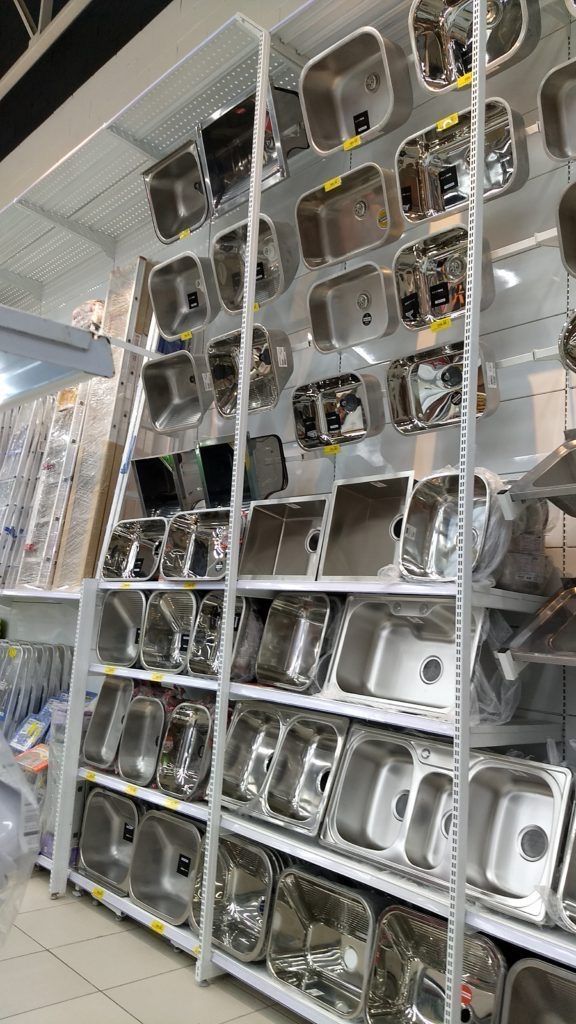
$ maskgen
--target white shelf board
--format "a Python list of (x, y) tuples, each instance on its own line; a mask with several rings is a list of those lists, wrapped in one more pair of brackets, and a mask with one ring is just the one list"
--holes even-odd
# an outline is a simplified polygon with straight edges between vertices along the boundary
[(0, 589), (0, 602), (4, 599), (27, 601), (44, 601), (44, 600), (56, 602), (63, 601), (79, 601), (80, 597), (79, 591), (54, 591), (30, 588), (22, 588), (18, 589)]
[(38, 866), (50, 871), (52, 870), (52, 859), (42, 854), (39, 854), (36, 859), (36, 863)]
[(189, 803), (169, 796), (157, 790), (132, 784), (121, 778), (86, 766), (79, 769), (78, 778), (121, 793), (199, 821), (206, 821), (208, 817), (208, 805), (200, 803)]
[(88, 673), (93, 674), (103, 674), (109, 676), (116, 676), (151, 682), (156, 682), (164, 684), (168, 683), (186, 688), (199, 689), (215, 691), (217, 687), (217, 680), (209, 678), (192, 676), (144, 669), (110, 665), (94, 662), (89, 665)]
[(129, 589), (140, 590), (223, 590), (225, 585), (223, 581), (195, 581), (173, 582), (163, 580), (157, 581), (147, 581), (143, 582), (135, 581), (115, 581), (99, 580), (99, 589), (108, 590), (125, 590)]
[(115, 912), (120, 912), (142, 924), (180, 948), (192, 955), (197, 956), (199, 952), (198, 936), (186, 926), (176, 926), (162, 920), (146, 910), (135, 905), (129, 898), (120, 896), (91, 880), (75, 870), (71, 870), (69, 874), (69, 881), (88, 892), (96, 900)]
[(576, 934), (571, 934), (558, 927), (546, 927), (533, 925), (528, 922), (498, 915), (476, 907), (467, 909), (466, 919), (469, 926), (493, 937), (497, 940), (508, 942), (537, 955), (543, 956), (572, 968), (576, 968)]

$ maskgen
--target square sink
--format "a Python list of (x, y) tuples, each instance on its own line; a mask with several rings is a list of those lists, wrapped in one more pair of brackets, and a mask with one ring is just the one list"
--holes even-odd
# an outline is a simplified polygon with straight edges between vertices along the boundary
[(292, 581), (304, 582), (308, 579), (315, 580), (322, 541), (325, 516), (328, 498), (319, 496), (288, 499), (277, 499), (251, 504), (246, 534), (244, 540), (239, 574), (241, 579), (263, 579), (288, 578)]
[(170, 434), (188, 430), (199, 425), (214, 399), (213, 389), (206, 359), (203, 355), (192, 355), (185, 348), (168, 354), (157, 359), (149, 360), (143, 365), (141, 378), (147, 406), (153, 428), (160, 433)]
[(232, 806), (248, 805), (256, 801), (262, 790), (281, 735), (283, 723), (283, 713), (272, 705), (266, 705), (255, 702), (241, 702), (236, 704), (226, 739), (223, 782), (223, 799), (226, 804)]
[(104, 597), (95, 652), (102, 663), (126, 667), (134, 665), (140, 653), (141, 633), (145, 614), (146, 600), (143, 591), (109, 591)]
[[(299, 264), (299, 255), (294, 231), (291, 225), (276, 222), (261, 213), (259, 221), (255, 300), (259, 307), (271, 302), (285, 291), (293, 281)], [(226, 229), (216, 236), (212, 244), (212, 258), (215, 279), (223, 309), (229, 314), (239, 314), (243, 307), (248, 220), (244, 220), (231, 228)]]
[(257, 658), (256, 671), (258, 682), (301, 692), (317, 689), (325, 677), (335, 633), (340, 621), (341, 604), (337, 599), (321, 593), (301, 594), (283, 593), (276, 596), (270, 606)]
[(106, 580), (131, 580), (146, 581), (152, 579), (157, 574), (162, 546), (166, 535), (167, 519), (159, 517), (120, 521), (116, 524), (111, 535), (103, 562), (102, 578)]
[(345, 373), (338, 376), (309, 383), (295, 389), (292, 398), (292, 405), (297, 444), (306, 451), (336, 444), (357, 443), (380, 432), (384, 425), (384, 412), (381, 386), (378, 378), (370, 374)]
[(200, 850), (200, 833), (193, 823), (168, 812), (152, 810), (144, 816), (138, 829), (130, 873), (130, 897), (136, 904), (164, 921), (177, 926), (184, 924), (188, 919), (196, 866)]
[(349, 270), (341, 271), (314, 284), (308, 293), (308, 307), (311, 325), (313, 343), (319, 352), (336, 352), (358, 345), (364, 345), (395, 332), (398, 322), (391, 271), (371, 261)]
[(229, 529), (229, 508), (179, 513), (170, 520), (161, 559), (161, 573), (164, 578), (170, 580), (204, 579), (211, 580), (219, 580), (224, 578), (226, 571)]
[(198, 256), (191, 252), (184, 252), (162, 263), (158, 264), (151, 269), (148, 282), (149, 293), (160, 334), (167, 340), (178, 339), (183, 335), (201, 328), (213, 320), (219, 310), (215, 285), (209, 260)]
[(544, 147), (549, 157), (559, 162), (573, 160), (576, 156), (576, 146), (574, 140), (576, 129), (576, 60), (572, 59), (552, 69), (541, 82), (538, 95), (538, 102), (540, 122)]
[(179, 673), (185, 668), (191, 631), (196, 614), (197, 604), (195, 595), (187, 591), (170, 591), (153, 591), (149, 596), (144, 622), (140, 656), (143, 667), (150, 669)]
[(145, 172), (143, 176), (155, 231), (160, 241), (166, 244), (176, 241), (183, 235), (200, 227), (204, 222), (208, 214), (208, 203), (197, 148), (195, 142), (187, 142)]
[(572, 1024), (574, 1017), (574, 1006), (576, 1002), (576, 979), (573, 970), (567, 970), (555, 964), (535, 959), (521, 959), (511, 967), (507, 978), (502, 1009), (501, 1024), (514, 1024), (518, 1021), (526, 1020), (533, 1024)]
[(129, 873), (132, 860), (134, 839), (140, 816), (136, 802), (120, 794), (96, 787), (90, 790), (86, 799), (79, 850), (81, 871), (88, 877), (121, 895), (127, 895), (129, 890)]
[[(290, 340), (282, 330), (270, 330), (254, 324), (252, 342), (252, 368), (250, 372), (248, 412), (259, 412), (276, 407), (281, 392), (291, 376), (293, 369), (293, 358)], [(241, 332), (237, 330), (209, 342), (207, 350), (207, 358), (213, 386), (215, 404), (220, 415), (226, 418), (233, 418), (236, 414), (241, 336)]]

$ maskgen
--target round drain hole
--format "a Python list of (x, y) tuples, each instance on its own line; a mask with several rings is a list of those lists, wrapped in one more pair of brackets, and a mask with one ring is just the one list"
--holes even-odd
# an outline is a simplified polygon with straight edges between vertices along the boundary
[(358, 200), (353, 207), (354, 216), (358, 219), (362, 219), (366, 215), (368, 208), (366, 201), (362, 200)]
[(494, 29), (501, 21), (503, 14), (502, 6), (500, 0), (488, 0), (487, 7), (487, 25), (490, 29)]
[(269, 755), (266, 759), (263, 764), (263, 768), (264, 774), (268, 772), (271, 764), (273, 755)]
[(359, 958), (355, 949), (349, 946), (342, 948), (342, 958), (345, 966), (348, 970), (353, 971), (357, 969), (359, 964)]
[(529, 861), (537, 861), (542, 859), (548, 851), (549, 840), (546, 832), (539, 826), (528, 826), (520, 832), (519, 841), (522, 855)]
[(389, 530), (391, 538), (396, 541), (400, 540), (402, 530), (403, 522), (403, 515), (398, 515), (391, 521), (390, 525)]
[(318, 775), (317, 786), (319, 792), (324, 793), (327, 785), (330, 774), (330, 769), (326, 769)]
[(396, 818), (401, 821), (403, 820), (405, 815), (409, 797), (409, 791), (405, 790), (398, 794), (393, 805), (393, 813)]
[(317, 552), (319, 544), (320, 534), (320, 530), (316, 529), (312, 529), (308, 534), (305, 540), (305, 548), (308, 553), (312, 554)]
[(371, 304), (371, 297), (369, 293), (365, 292), (360, 292), (356, 299), (357, 308), (361, 311), (367, 310)]
[(442, 819), (441, 826), (441, 830), (444, 837), (448, 838), (450, 834), (452, 823), (453, 814), (451, 811), (446, 813)]
[(420, 676), (423, 682), (428, 685), (434, 684), (439, 680), (443, 673), (443, 664), (440, 658), (434, 656), (424, 660), (420, 667)]
[(365, 88), (367, 92), (373, 92), (377, 91), (380, 86), (380, 75), (376, 72), (372, 72), (365, 76)]

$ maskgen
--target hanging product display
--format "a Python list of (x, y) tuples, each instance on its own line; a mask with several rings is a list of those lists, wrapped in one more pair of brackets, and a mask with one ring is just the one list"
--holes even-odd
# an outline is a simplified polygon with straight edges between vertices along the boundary
[(308, 297), (308, 308), (314, 345), (321, 352), (332, 352), (371, 342), (395, 332), (398, 322), (393, 282), (391, 271), (372, 262), (368, 262), (352, 269), (337, 273), (312, 285)]
[(575, 121), (572, 95), (576, 79), (576, 61), (570, 60), (550, 70), (541, 83), (538, 94), (538, 102), (543, 144), (547, 154), (551, 159), (563, 163), (574, 158), (576, 154), (573, 139)]
[(148, 286), (152, 305), (160, 333), (166, 339), (177, 339), (203, 327), (214, 319), (219, 310), (215, 283), (212, 274), (212, 268), (208, 259), (197, 256), (191, 252), (185, 252), (152, 268), (148, 281)]
[(296, 439), (301, 448), (309, 450), (334, 444), (338, 445), (361, 441), (380, 432), (384, 425), (384, 413), (381, 385), (377, 378), (370, 374), (348, 373), (300, 386), (293, 393), (292, 402)]
[[(250, 372), (249, 412), (260, 412), (276, 407), (281, 392), (291, 376), (293, 369), (292, 343), (282, 330), (271, 330), (255, 325), (253, 330), (252, 351), (252, 364)], [(240, 345), (240, 331), (236, 330), (212, 341), (207, 346), (207, 357), (213, 385), (215, 406), (222, 417), (233, 418), (236, 414)]]
[(160, 241), (167, 244), (186, 236), (190, 232), (201, 226), (208, 214), (208, 203), (196, 142), (188, 142), (144, 172), (144, 179), (154, 228)]
[[(256, 271), (256, 305), (261, 307), (273, 301), (291, 285), (298, 267), (298, 250), (293, 228), (288, 224), (276, 222), (261, 213), (259, 220), (258, 241), (258, 255)], [(215, 279), (223, 309), (230, 314), (241, 313), (244, 291), (248, 220), (242, 222), (216, 235), (212, 244), (212, 259)]]
[(142, 384), (152, 425), (159, 433), (177, 433), (199, 425), (214, 399), (213, 387), (205, 356), (194, 355), (183, 349), (146, 363), (142, 371)]

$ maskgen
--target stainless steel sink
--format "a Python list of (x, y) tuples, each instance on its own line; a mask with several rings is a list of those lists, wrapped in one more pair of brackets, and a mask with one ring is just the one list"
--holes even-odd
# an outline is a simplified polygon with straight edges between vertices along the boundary
[(196, 579), (219, 580), (224, 578), (226, 572), (229, 526), (229, 509), (213, 509), (179, 513), (170, 520), (161, 559), (161, 575), (168, 580), (179, 580)]
[(530, 662), (568, 666), (576, 666), (576, 587), (568, 587), (555, 595), (542, 606), (539, 610), (511, 639), (508, 646), (515, 659), (522, 662)]
[(344, 1019), (362, 1020), (375, 930), (376, 909), (373, 897), (316, 875), (289, 868), (279, 879), (267, 956), (267, 967), (276, 979), (301, 991), (310, 999)]
[(234, 807), (257, 807), (257, 800), (262, 790), (281, 735), (285, 714), (280, 707), (253, 702), (237, 702), (227, 733), (223, 781), (223, 799), (225, 804)]
[(142, 635), (140, 656), (142, 664), (145, 668), (178, 673), (185, 669), (191, 632), (196, 614), (197, 604), (195, 595), (188, 591), (170, 591), (153, 591), (148, 599)]
[(163, 921), (178, 926), (184, 924), (188, 919), (196, 866), (199, 855), (201, 837), (198, 828), (190, 821), (167, 812), (151, 810), (143, 818), (138, 829), (130, 873), (130, 896), (133, 902), (153, 914)]
[(560, 874), (556, 889), (557, 895), (557, 902), (555, 906), (557, 922), (568, 931), (576, 933), (576, 810), (573, 809), (566, 842), (562, 857), (562, 861)]
[(138, 826), (139, 812), (135, 802), (121, 794), (95, 787), (90, 790), (86, 800), (79, 848), (80, 868), (87, 877), (122, 895), (127, 895), (129, 888), (128, 878), (133, 854), (135, 833)]
[(509, 491), (511, 499), (533, 501), (544, 497), (567, 515), (576, 516), (576, 439), (567, 439), (521, 478), (511, 484)]
[[(400, 315), (404, 326), (412, 330), (422, 330), (447, 317), (454, 319), (464, 315), (466, 307), (466, 281), (468, 250), (468, 233), (465, 228), (453, 227), (421, 238), (399, 249), (394, 257), (393, 268)], [(494, 279), (489, 247), (484, 239), (482, 261), (481, 284), (481, 309), (487, 308), (494, 299)]]
[[(461, 78), (472, 71), (472, 16), (473, 0), (414, 0), (410, 11), (409, 27), (417, 72), (424, 85), (434, 93), (455, 87)], [(516, 64), (531, 53), (539, 41), (541, 29), (540, 5), (529, 0), (487, 0), (487, 15), (486, 70), (488, 74)]]
[(138, 658), (140, 649), (141, 633), (144, 619), (146, 602), (143, 591), (109, 591), (104, 597), (95, 652), (102, 663), (128, 667), (134, 665)]
[(558, 347), (558, 354), (561, 362), (565, 369), (576, 373), (576, 312), (572, 312), (564, 325), (559, 338)]
[(199, 329), (212, 321), (219, 311), (216, 288), (209, 260), (198, 256), (191, 252), (183, 252), (172, 258), (153, 267), (149, 274), (148, 287), (151, 301), (161, 335), (167, 339), (178, 339), (182, 335)]
[(293, 582), (303, 582), (315, 579), (322, 543), (325, 518), (328, 501), (326, 496), (274, 499), (264, 502), (255, 502), (251, 504), (240, 566), (240, 578), (247, 579), (289, 578)]
[(159, 789), (169, 795), (188, 801), (202, 797), (209, 773), (212, 741), (213, 716), (211, 708), (207, 705), (184, 702), (176, 706), (170, 715), (159, 759), (156, 778)]
[(159, 517), (119, 521), (113, 529), (103, 563), (102, 576), (104, 580), (131, 580), (146, 581), (152, 579), (158, 571), (161, 549), (165, 538), (167, 527), (167, 519)]
[(377, 581), (381, 569), (396, 562), (403, 515), (412, 487), (413, 473), (409, 472), (388, 476), (375, 476), (336, 481), (333, 486), (318, 577), (321, 581)]
[(381, 387), (379, 379), (370, 374), (344, 373), (338, 376), (308, 383), (295, 389), (292, 398), (292, 405), (297, 443), (305, 450), (322, 448), (327, 445), (359, 442), (380, 432), (384, 425), (384, 412)]
[(208, 203), (197, 148), (195, 142), (188, 142), (144, 172), (144, 179), (153, 222), (156, 233), (161, 242), (168, 244), (179, 239), (183, 232), (193, 231), (202, 225), (208, 214)]
[[(460, 342), (455, 344), (421, 350), (413, 355), (394, 360), (389, 365), (387, 373), (387, 389), (393, 427), (402, 434), (411, 434), (459, 424), (462, 399), (464, 344)], [(491, 352), (482, 344), (478, 363), (476, 417), (491, 415), (499, 405), (499, 391), (495, 366)]]
[(133, 694), (133, 683), (132, 679), (104, 677), (95, 707), (90, 720), (84, 741), (83, 752), (85, 760), (94, 766), (105, 769), (111, 767), (116, 757), (126, 717)]
[(372, 163), (366, 163), (337, 177), (302, 195), (296, 204), (296, 220), (304, 262), (312, 270), (359, 254), (369, 249), (389, 243), (400, 237), (402, 230), (402, 222), (393, 174)]
[[(395, 1024), (399, 1022), (417, 1021), (423, 1024), (444, 1024), (445, 1012), (447, 927), (445, 920), (423, 914), (408, 907), (392, 906), (384, 911), (378, 920), (366, 1004), (366, 1017), (368, 1024)], [(477, 1024), (498, 1024), (501, 999), (506, 973), (506, 961), (490, 939), (476, 934), (467, 934), (464, 939), (462, 986), (462, 1021)]]
[[(270, 330), (255, 324), (252, 339), (252, 367), (249, 380), (249, 412), (261, 412), (275, 407), (281, 392), (291, 376), (293, 368), (293, 358), (291, 344), (287, 335), (282, 330)], [(212, 379), (216, 407), (221, 416), (231, 418), (235, 416), (237, 397), (241, 335), (238, 329), (210, 342), (207, 349), (208, 363)]]
[(337, 629), (340, 621), (342, 605), (339, 599), (321, 593), (304, 594), (283, 593), (276, 596), (270, 607), (261, 641), (256, 664), (256, 675), (259, 682), (300, 692), (316, 690), (324, 681)]
[(528, 1021), (532, 1024), (572, 1024), (574, 1017), (574, 1007), (576, 1000), (576, 979), (573, 971), (545, 961), (530, 958), (520, 960), (511, 967), (507, 978), (502, 1009), (501, 1024), (515, 1024), (524, 1020)]
[(572, 775), (568, 768), (510, 758), (485, 755), (472, 764), (470, 775), (470, 805), (473, 809), (469, 826), (468, 851), (468, 884), (472, 896), (488, 906), (536, 923), (543, 923), (547, 915), (547, 891), (553, 883), (572, 791)]
[[(219, 659), (222, 623), (223, 596), (221, 592), (210, 592), (203, 598), (190, 644), (188, 664), (189, 671), (194, 675), (214, 677), (218, 675), (220, 663)], [(235, 605), (233, 658), (231, 672), (231, 678), (237, 681), (254, 679), (255, 665), (263, 628), (262, 614), (257, 602), (243, 597), (237, 597)]]
[[(572, 276), (576, 276), (576, 245), (574, 241), (574, 233), (576, 229), (576, 191), (573, 184), (568, 186), (561, 196), (557, 209), (556, 217), (560, 254), (566, 271)], [(576, 98), (576, 78), (574, 79), (575, 100)], [(571, 365), (566, 368), (571, 369)]]
[(148, 786), (154, 777), (164, 729), (165, 711), (164, 704), (157, 698), (145, 695), (138, 695), (132, 700), (127, 711), (118, 753), (118, 772), (127, 782), (140, 786)]
[(379, 134), (392, 131), (405, 122), (412, 112), (412, 90), (406, 57), (400, 46), (383, 36), (373, 27), (365, 26), (351, 33), (306, 63), (300, 77), (300, 92), (307, 133), (314, 149), (322, 156), (335, 152), (350, 139), (361, 136), (363, 142), (368, 142)]
[(557, 161), (563, 162), (576, 158), (576, 146), (574, 139), (576, 128), (576, 60), (572, 59), (551, 69), (541, 82), (538, 95), (539, 113), (543, 144), (548, 156)]
[(311, 325), (313, 343), (319, 352), (334, 352), (358, 345), (364, 345), (395, 332), (398, 322), (393, 281), (391, 271), (371, 261), (349, 270), (341, 271), (314, 284), (308, 293), (308, 307)]
[[(273, 221), (262, 213), (259, 222), (255, 301), (261, 307), (272, 301), (284, 292), (291, 284), (298, 268), (299, 256), (294, 230), (291, 225)], [(212, 244), (212, 258), (215, 279), (223, 309), (230, 314), (238, 314), (242, 309), (244, 287), (248, 221), (245, 220), (217, 234)]]
[(141, 374), (144, 393), (151, 422), (154, 429), (160, 433), (177, 433), (199, 425), (214, 399), (212, 384), (206, 359), (203, 355), (192, 355), (186, 349), (182, 349), (144, 363)]
[[(471, 109), (458, 112), (456, 123), (439, 130), (440, 121), (404, 141), (399, 149), (396, 158), (396, 173), (403, 214), (409, 222), (415, 223), (464, 208), (470, 200), (471, 181), (470, 173)], [(511, 109), (506, 101), (494, 98), (486, 102), (484, 143), (485, 147), (483, 196), (485, 201), (517, 190), (526, 183), (529, 172), (527, 145), (523, 118)]]

